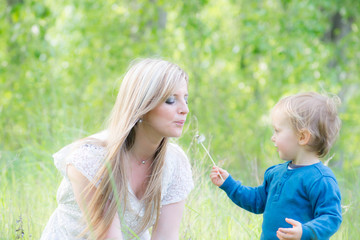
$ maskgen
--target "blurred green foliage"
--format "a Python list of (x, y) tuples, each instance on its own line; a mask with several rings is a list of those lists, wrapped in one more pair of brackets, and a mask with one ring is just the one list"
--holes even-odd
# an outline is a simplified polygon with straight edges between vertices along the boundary
[[(43, 145), (52, 150), (58, 147), (53, 144), (57, 134), (65, 132), (74, 137), (99, 130), (112, 106), (119, 83), (131, 60), (140, 57), (162, 57), (181, 65), (190, 75), (190, 100), (191, 116), (197, 119), (198, 130), (210, 138), (212, 149), (220, 158), (226, 158), (244, 164), (249, 154), (258, 159), (260, 165), (270, 154), (268, 113), (277, 100), (283, 96), (303, 91), (331, 92), (339, 95), (343, 102), (340, 111), (343, 122), (342, 135), (334, 150), (336, 154), (333, 161), (348, 169), (360, 163), (356, 148), (359, 130), (359, 90), (359, 72), (360, 46), (359, 19), (360, 1), (321, 1), (191, 1), (179, 2), (157, 1), (92, 1), (88, 0), (72, 1), (49, 1), (9, 0), (1, 3), (0, 66), (1, 99), (2, 149), (14, 150), (32, 144)], [(73, 133), (74, 129), (81, 129), (80, 133)], [(192, 136), (185, 136), (185, 143)]]
[[(73, 140), (101, 130), (113, 104), (122, 76), (133, 59), (141, 57), (162, 57), (178, 64), (186, 70), (190, 76), (189, 97), (190, 114), (187, 129), (180, 141), (183, 146), (189, 145), (195, 133), (204, 134), (207, 138), (206, 144), (216, 159), (223, 160), (226, 168), (230, 166), (251, 184), (256, 184), (256, 178), (261, 177), (266, 168), (280, 161), (270, 141), (271, 131), (268, 112), (281, 97), (303, 91), (331, 92), (340, 96), (343, 102), (339, 110), (343, 125), (340, 137), (329, 156), (334, 155), (330, 163), (344, 192), (349, 191), (347, 184), (358, 180), (360, 165), (360, 153), (357, 145), (360, 141), (359, 89), (360, 63), (360, 1), (344, 0), (253, 0), (203, 0), (181, 1), (147, 0), (125, 1), (105, 0), (101, 1), (81, 0), (76, 1), (64, 0), (53, 1), (37, 0), (8, 0), (0, 2), (0, 135), (0, 161), (5, 167), (2, 173), (11, 183), (10, 175), (19, 176), (30, 169), (43, 170), (54, 176), (56, 172), (50, 155), (65, 144)], [(345, 204), (358, 204), (359, 199), (345, 198)]]

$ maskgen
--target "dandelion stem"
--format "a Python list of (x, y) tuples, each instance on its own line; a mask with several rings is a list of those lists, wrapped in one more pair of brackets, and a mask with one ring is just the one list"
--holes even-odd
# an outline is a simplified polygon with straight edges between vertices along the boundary
[[(200, 143), (204, 149), (211, 160), (214, 166), (217, 166), (212, 158), (210, 154), (201, 141)], [(224, 181), (224, 180), (219, 171), (218, 170), (218, 174), (223, 181)]]

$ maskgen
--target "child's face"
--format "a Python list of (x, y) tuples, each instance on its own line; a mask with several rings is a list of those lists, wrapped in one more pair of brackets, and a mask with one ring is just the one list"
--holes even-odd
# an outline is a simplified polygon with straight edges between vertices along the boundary
[(288, 117), (283, 110), (279, 109), (275, 109), (271, 116), (272, 118), (272, 124), (274, 131), (273, 135), (271, 139), (275, 144), (279, 153), (280, 158), (284, 160), (293, 160), (296, 158), (298, 151), (300, 147), (298, 143), (298, 137), (296, 133), (292, 127), (290, 121)]

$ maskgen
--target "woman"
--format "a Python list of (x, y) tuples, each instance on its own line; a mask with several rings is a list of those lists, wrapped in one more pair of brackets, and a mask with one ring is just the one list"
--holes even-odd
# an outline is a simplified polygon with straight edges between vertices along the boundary
[(144, 59), (133, 65), (128, 71), (123, 80), (109, 120), (108, 128), (104, 131), (69, 145), (64, 148), (54, 155), (54, 161), (56, 166), (64, 176), (57, 195), (59, 205), (51, 217), (40, 239), (116, 239), (120, 240), (131, 239), (150, 239), (148, 228), (152, 227), (151, 239), (178, 239), (180, 224), (186, 198), (193, 187), (190, 164), (185, 154), (179, 146), (169, 143), (169, 137), (180, 137), (189, 110), (187, 105), (188, 91), (187, 93), (188, 75), (176, 65), (166, 61), (157, 59)]

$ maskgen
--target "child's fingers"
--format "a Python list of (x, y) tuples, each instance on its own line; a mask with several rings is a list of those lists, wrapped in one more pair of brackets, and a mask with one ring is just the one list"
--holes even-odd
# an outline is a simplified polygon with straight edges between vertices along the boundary
[(219, 175), (218, 171), (211, 171), (211, 173), (210, 174), (215, 177)]
[(277, 230), (276, 235), (280, 240), (286, 240), (290, 238), (288, 238), (289, 236), (288, 235), (279, 231), (278, 232)]
[[(296, 239), (298, 238), (294, 235), (294, 231), (286, 231), (289, 230), (290, 229), (283, 228), (281, 229), (279, 228), (277, 232), (277, 237), (282, 240), (289, 240)], [(292, 229), (291, 227), (290, 230)], [(285, 231), (283, 231), (284, 229)]]
[(214, 180), (220, 180), (221, 179), (218, 173), (214, 172), (216, 173), (211, 173), (210, 176), (211, 179)]
[(225, 170), (221, 168), (218, 168), (218, 173), (222, 175), (221, 176), (225, 179), (229, 176), (229, 173)]
[(212, 166), (212, 170), (217, 171), (219, 171), (220, 168), (217, 166)]
[(292, 219), (288, 218), (285, 218), (285, 221), (290, 224), (294, 227), (296, 227), (300, 225), (301, 225), (301, 223)]
[(211, 171), (212, 172), (219, 174), (221, 174), (221, 171), (220, 173), (219, 168), (215, 167), (213, 167)]
[(210, 173), (210, 177), (213, 181), (214, 180), (218, 178), (219, 178), (218, 173), (216, 172), (212, 172)]
[(210, 178), (212, 182), (213, 183), (217, 186), (221, 186), (222, 185), (224, 181), (221, 178), (218, 172), (216, 171), (212, 171), (210, 174)]
[(289, 228), (279, 228), (277, 232), (277, 237), (282, 240), (294, 240), (301, 239), (302, 233), (302, 227), (301, 223), (295, 220), (287, 218), (285, 218), (285, 221), (293, 226)]
[(277, 236), (279, 240), (283, 240), (285, 238), (282, 237), (282, 233), (278, 231), (276, 232), (276, 236)]
[[(214, 183), (219, 186), (223, 184), (224, 181), (229, 175), (227, 171), (222, 169), (217, 166), (213, 166), (211, 170), (211, 174), (212, 174), (210, 177), (213, 182)], [(215, 180), (216, 182), (216, 183), (214, 182)]]
[(213, 167), (212, 171), (216, 172), (218, 175), (223, 175), (223, 171), (220, 170), (223, 170), (217, 167)]
[(278, 231), (285, 234), (292, 234), (296, 231), (292, 228), (279, 228)]

